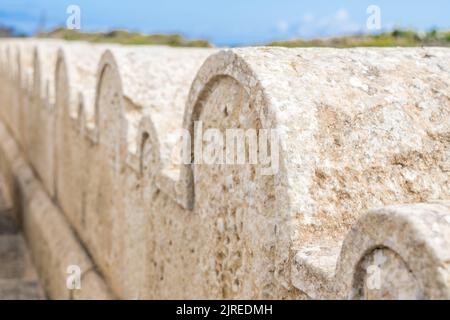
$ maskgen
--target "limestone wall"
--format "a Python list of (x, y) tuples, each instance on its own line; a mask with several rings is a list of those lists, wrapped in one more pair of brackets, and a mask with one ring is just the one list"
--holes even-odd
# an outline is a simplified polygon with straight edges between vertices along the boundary
[[(0, 142), (1, 168), (20, 211), (32, 254), (48, 294), (54, 298), (273, 298), (277, 299), (326, 298), (450, 298), (450, 50), (441, 48), (391, 49), (308, 49), (248, 48), (228, 50), (106, 45), (32, 39), (0, 41)], [(248, 142), (237, 156), (245, 155), (246, 163), (208, 163), (198, 158), (197, 139), (206, 143), (201, 155), (210, 150), (211, 142), (205, 134), (239, 128), (255, 133), (260, 142), (264, 134), (276, 130), (269, 148), (269, 162), (255, 161)], [(78, 263), (83, 271), (83, 290), (72, 292), (66, 289), (66, 266)], [(188, 163), (177, 164), (180, 130), (190, 134)], [(225, 141), (213, 145), (228, 155)], [(257, 156), (267, 147), (258, 143)]]

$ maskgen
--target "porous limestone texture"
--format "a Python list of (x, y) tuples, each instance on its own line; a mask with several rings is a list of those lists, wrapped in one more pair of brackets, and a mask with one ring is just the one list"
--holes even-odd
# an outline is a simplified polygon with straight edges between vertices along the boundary
[(25, 242), (19, 228), (17, 218), (15, 214), (13, 204), (10, 200), (10, 196), (4, 192), (9, 189), (3, 185), (4, 179), (0, 175), (0, 300), (22, 299), (33, 300), (43, 299), (45, 297), (41, 288), (38, 278), (27, 250)]
[[(40, 275), (51, 298), (136, 299), (148, 298), (305, 299), (450, 299), (450, 49), (441, 48), (325, 49), (245, 48), (229, 50), (107, 45), (31, 39), (0, 41), (0, 118), (2, 122), (0, 157), (9, 193), (23, 216), (26, 236), (37, 241), (30, 246)], [(241, 129), (246, 139), (236, 157), (244, 156), (245, 163), (203, 161), (212, 144), (220, 154), (229, 155), (228, 142), (211, 142), (206, 133), (219, 132), (225, 136), (228, 129)], [(72, 293), (60, 288), (66, 284), (61, 271), (70, 260), (80, 264), (83, 271), (83, 289)], [(191, 136), (188, 163), (177, 164), (179, 137), (180, 129)], [(268, 152), (270, 162), (254, 161), (251, 139), (263, 140), (265, 134), (277, 130), (269, 146), (257, 144), (257, 155)], [(65, 236), (72, 239), (65, 244), (74, 257), (59, 244)], [(19, 160), (9, 154), (11, 148), (21, 155)], [(198, 141), (203, 141), (205, 147), (199, 154)], [(56, 269), (60, 275), (47, 278)], [(53, 260), (41, 256), (56, 256)]]
[[(19, 195), (20, 204), (15, 204), (21, 212), (19, 217), (41, 284), (44, 288), (48, 297), (54, 299), (69, 299), (76, 295), (82, 295), (84, 299), (111, 298), (115, 297), (102, 279), (94, 279), (96, 291), (88, 291), (84, 288), (76, 292), (67, 288), (68, 267), (75, 265), (81, 268), (81, 279), (95, 271), (95, 266), (77, 238), (66, 219), (60, 210), (51, 200), (46, 191), (27, 163), (14, 140), (3, 123), (0, 123), (0, 138), (2, 142), (0, 152), (0, 157), (3, 163), (9, 163), (13, 179), (14, 189)], [(26, 297), (30, 288), (12, 288), (7, 291), (18, 291)], [(92, 283), (88, 283), (88, 288), (92, 287)], [(31, 283), (24, 283), (30, 286)]]

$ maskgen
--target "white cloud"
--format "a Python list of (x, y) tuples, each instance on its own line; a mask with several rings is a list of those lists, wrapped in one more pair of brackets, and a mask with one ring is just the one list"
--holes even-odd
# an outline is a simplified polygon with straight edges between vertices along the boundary
[(277, 24), (277, 30), (281, 33), (286, 33), (289, 29), (289, 24), (288, 22), (284, 20), (280, 20)]
[(277, 30), (284, 36), (287, 32), (290, 37), (301, 37), (305, 38), (324, 37), (338, 36), (359, 33), (364, 28), (351, 20), (349, 12), (345, 9), (340, 9), (328, 16), (317, 17), (310, 13), (303, 15), (297, 23), (285, 24), (279, 23)]
[(337, 12), (330, 16), (326, 16), (321, 18), (318, 22), (315, 27), (317, 33), (321, 36), (337, 36), (347, 34), (352, 34), (357, 32), (361, 30), (360, 26), (352, 21), (348, 12), (344, 9), (339, 9)]
[(310, 23), (314, 21), (315, 20), (315, 16), (313, 14), (309, 13), (308, 13), (304, 15), (303, 16), (301, 20), (302, 22), (306, 23)]
[(334, 17), (336, 21), (348, 21), (349, 19), (349, 14), (347, 10), (343, 9), (339, 9), (335, 14)]

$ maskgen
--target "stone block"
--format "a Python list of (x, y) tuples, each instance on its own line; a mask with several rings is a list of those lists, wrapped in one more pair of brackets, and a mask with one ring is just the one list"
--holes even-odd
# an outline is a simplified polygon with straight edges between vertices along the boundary
[[(341, 50), (328, 48), (287, 49), (283, 48), (195, 49), (137, 46), (104, 45), (36, 40), (0, 40), (1, 170), (7, 172), (8, 190), (16, 186), (26, 231), (38, 269), (50, 297), (61, 298), (225, 298), (229, 299), (288, 298), (414, 298), (445, 299), (449, 295), (446, 266), (448, 231), (444, 223), (450, 196), (449, 144), (450, 120), (450, 50), (446, 48), (362, 48)], [(78, 293), (63, 289), (64, 267), (73, 260), (83, 265), (85, 279), (93, 279)], [(243, 145), (236, 155), (233, 135), (229, 142), (227, 133), (242, 134)], [(188, 147), (182, 162), (176, 161), (180, 153), (180, 132), (190, 137), (181, 147)], [(212, 146), (216, 153), (212, 163), (205, 161)], [(212, 143), (213, 132), (221, 139)]]

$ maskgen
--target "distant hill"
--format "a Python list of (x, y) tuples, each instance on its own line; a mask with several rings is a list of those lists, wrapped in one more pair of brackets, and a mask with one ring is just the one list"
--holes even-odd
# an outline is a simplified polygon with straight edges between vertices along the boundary
[[(363, 47), (406, 47), (429, 46), (437, 46), (450, 47), (450, 31), (442, 31), (434, 30), (422, 33), (411, 30), (404, 30), (398, 29), (391, 32), (386, 32), (374, 35), (358, 35), (319, 39), (305, 40), (307, 39), (296, 39), (275, 41), (264, 45), (270, 46), (293, 47), (333, 47), (340, 48)], [(136, 45), (166, 45), (176, 47), (213, 47), (213, 45), (206, 40), (188, 40), (178, 34), (146, 34), (135, 32), (131, 32), (124, 30), (115, 30), (108, 32), (96, 32), (90, 33), (62, 28), (58, 28), (52, 31), (38, 34), (37, 37), (48, 38), (53, 38), (69, 40), (80, 40), (101, 43), (112, 43)], [(0, 37), (2, 33), (11, 34), (11, 29), (0, 27)]]
[(69, 40), (78, 40), (102, 43), (113, 43), (133, 45), (165, 45), (177, 47), (213, 47), (207, 40), (188, 40), (177, 34), (152, 34), (148, 35), (140, 33), (123, 30), (114, 30), (106, 33), (98, 32), (88, 33), (62, 28), (58, 28), (48, 33), (41, 33), (37, 35), (38, 37), (49, 38), (55, 38)]
[(5, 26), (0, 24), (0, 38), (15, 37), (21, 37), (26, 36), (18, 31), (11, 27)]
[(360, 47), (405, 47), (428, 46), (450, 46), (450, 31), (439, 31), (435, 30), (425, 33), (419, 33), (409, 30), (393, 30), (395, 31), (383, 33), (376, 35), (361, 35), (322, 39), (305, 40), (303, 39), (295, 39), (283, 41), (277, 41), (269, 43), (268, 46), (297, 47), (335, 47), (339, 48)]

